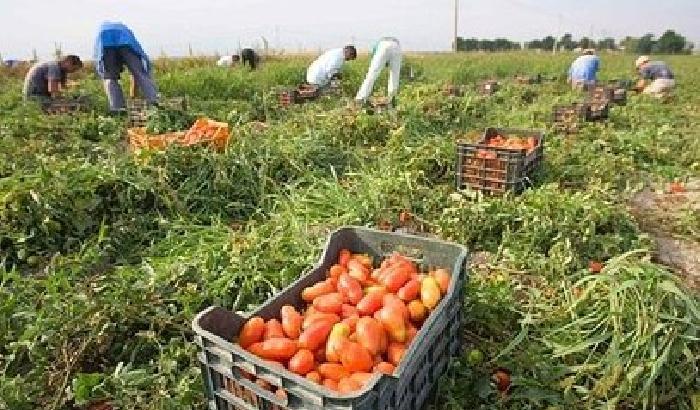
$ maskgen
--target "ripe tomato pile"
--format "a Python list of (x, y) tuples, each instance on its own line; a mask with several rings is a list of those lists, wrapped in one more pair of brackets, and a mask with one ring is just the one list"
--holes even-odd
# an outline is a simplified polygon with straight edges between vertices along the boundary
[[(518, 137), (506, 136), (498, 134), (486, 141), (482, 144), (492, 147), (511, 149), (526, 150), (527, 154), (530, 154), (537, 146), (537, 137)], [(477, 154), (478, 158), (492, 159), (496, 159), (496, 152), (488, 150), (479, 150)]]
[(266, 322), (261, 317), (253, 317), (243, 325), (237, 343), (252, 353), (337, 392), (346, 393), (358, 390), (376, 373), (392, 374), (423, 323), (447, 291), (452, 276), (446, 269), (437, 269), (427, 274), (420, 274), (415, 263), (400, 254), (394, 254), (382, 261), (379, 268), (373, 269), (372, 257), (362, 254), (353, 254), (344, 248), (339, 254), (338, 262), (329, 269), (326, 279), (304, 289), (301, 296), (307, 304), (301, 311), (290, 305), (282, 307), (279, 319), (273, 317)]

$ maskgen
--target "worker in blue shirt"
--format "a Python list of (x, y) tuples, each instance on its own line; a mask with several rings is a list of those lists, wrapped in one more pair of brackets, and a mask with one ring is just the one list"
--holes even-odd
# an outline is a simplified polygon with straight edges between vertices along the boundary
[[(147, 102), (156, 105), (158, 98), (157, 91), (153, 80), (150, 74), (151, 62), (131, 30), (121, 22), (103, 22), (99, 28), (94, 49), (94, 56), (97, 72), (102, 79), (109, 103), (110, 112), (119, 112), (125, 110), (125, 102), (123, 92), (118, 81), (125, 65), (132, 75), (132, 87), (135, 85), (142, 93)], [(132, 88), (132, 97), (135, 92)]]
[(576, 89), (583, 89), (596, 84), (597, 78), (597, 73), (600, 67), (600, 58), (595, 54), (595, 50), (591, 49), (587, 49), (582, 52), (582, 55), (575, 59), (571, 65), (568, 74), (568, 80), (572, 87)]

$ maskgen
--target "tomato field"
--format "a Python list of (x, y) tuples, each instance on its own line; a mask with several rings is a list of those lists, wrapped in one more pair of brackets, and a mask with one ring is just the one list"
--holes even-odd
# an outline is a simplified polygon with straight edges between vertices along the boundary
[[(91, 97), (90, 113), (47, 116), (36, 106), (21, 102), (22, 71), (5, 70), (0, 77), (0, 409), (205, 409), (206, 401), (190, 322), (198, 312), (212, 305), (245, 312), (279, 292), (316, 262), (330, 231), (348, 225), (394, 229), (467, 245), (471, 260), (464, 304), (464, 354), (449, 367), (429, 401), (428, 409), (700, 409), (700, 262), (700, 168), (700, 65), (696, 56), (663, 56), (678, 76), (674, 97), (664, 102), (630, 92), (626, 105), (612, 107), (607, 121), (585, 123), (575, 135), (556, 133), (551, 124), (552, 106), (582, 101), (583, 93), (569, 89), (564, 74), (574, 54), (410, 55), (405, 58), (401, 89), (395, 109), (379, 113), (347, 108), (368, 67), (366, 57), (346, 65), (341, 96), (327, 96), (306, 104), (280, 107), (278, 89), (298, 85), (310, 58), (273, 58), (256, 71), (217, 68), (206, 59), (158, 60), (155, 77), (162, 96), (187, 98), (189, 121), (200, 115), (230, 124), (231, 138), (223, 153), (201, 147), (171, 147), (164, 151), (131, 152), (127, 147), (125, 118), (108, 116), (106, 99), (97, 78), (86, 69), (75, 92)], [(493, 197), (455, 189), (455, 141), (475, 141), (486, 127), (544, 130), (544, 160), (523, 194)], [(633, 79), (634, 56), (603, 54), (602, 79)], [(640, 191), (653, 196), (664, 212), (637, 207)], [(475, 84), (488, 79), (499, 80), (500, 90), (482, 96)], [(686, 264), (669, 262), (664, 253), (666, 243), (675, 244)], [(182, 126), (182, 118), (165, 117), (159, 124), (164, 132)], [(519, 84), (514, 76), (542, 74), (542, 84)], [(443, 94), (445, 84), (465, 85), (464, 96)]]

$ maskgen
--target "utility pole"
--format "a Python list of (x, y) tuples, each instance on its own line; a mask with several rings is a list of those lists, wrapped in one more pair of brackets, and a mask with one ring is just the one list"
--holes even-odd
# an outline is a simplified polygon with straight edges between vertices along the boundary
[(458, 28), (459, 6), (459, 0), (454, 0), (454, 26), (453, 47), (453, 51), (456, 52), (458, 51)]
[(559, 13), (558, 16), (558, 32), (557, 37), (559, 37), (560, 38), (555, 38), (554, 45), (553, 44), (552, 54), (556, 54), (558, 43), (562, 35), (562, 22), (563, 18), (561, 13)]

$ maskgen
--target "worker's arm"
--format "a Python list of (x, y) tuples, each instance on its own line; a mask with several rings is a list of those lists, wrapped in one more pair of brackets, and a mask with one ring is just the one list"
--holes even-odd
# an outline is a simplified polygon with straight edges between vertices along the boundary
[(55, 97), (59, 95), (61, 91), (61, 81), (59, 80), (53, 80), (49, 79), (48, 82), (48, 90), (49, 94), (53, 97)]

